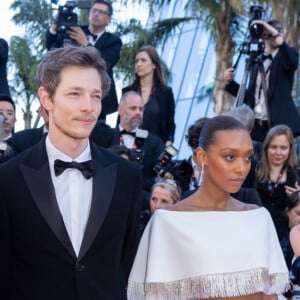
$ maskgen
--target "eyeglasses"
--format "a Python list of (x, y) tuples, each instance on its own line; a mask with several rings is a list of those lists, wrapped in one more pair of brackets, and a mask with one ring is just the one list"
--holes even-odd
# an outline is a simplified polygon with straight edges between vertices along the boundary
[(109, 17), (109, 13), (110, 12), (99, 9), (94, 8), (90, 11), (93, 13), (99, 13), (101, 15), (108, 15)]

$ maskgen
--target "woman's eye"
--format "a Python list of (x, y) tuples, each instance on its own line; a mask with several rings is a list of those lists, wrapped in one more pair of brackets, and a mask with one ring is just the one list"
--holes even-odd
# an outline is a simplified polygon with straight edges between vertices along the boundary
[(232, 159), (233, 161), (234, 157), (233, 155), (226, 155), (225, 157), (226, 159), (231, 161)]
[(250, 156), (249, 154), (246, 158), (246, 160), (251, 161), (253, 160), (253, 156), (254, 156), (252, 153)]

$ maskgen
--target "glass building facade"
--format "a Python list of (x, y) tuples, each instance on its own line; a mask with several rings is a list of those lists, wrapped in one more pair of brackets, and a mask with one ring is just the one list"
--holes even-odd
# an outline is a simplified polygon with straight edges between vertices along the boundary
[[(161, 59), (165, 62), (171, 74), (168, 85), (172, 87), (176, 104), (175, 120), (176, 128), (174, 146), (179, 150), (177, 158), (182, 159), (187, 158), (191, 155), (191, 151), (185, 139), (186, 134), (189, 126), (199, 118), (207, 116), (210, 117), (214, 115), (214, 105), (212, 101), (212, 89), (214, 81), (215, 67), (215, 57), (214, 52), (215, 44), (206, 30), (195, 22), (181, 24), (167, 41), (163, 48), (159, 49)], [(184, 1), (174, 1), (169, 5), (160, 10), (160, 14), (155, 16), (153, 19), (148, 20), (148, 25), (160, 19), (180, 17), (184, 17)]]

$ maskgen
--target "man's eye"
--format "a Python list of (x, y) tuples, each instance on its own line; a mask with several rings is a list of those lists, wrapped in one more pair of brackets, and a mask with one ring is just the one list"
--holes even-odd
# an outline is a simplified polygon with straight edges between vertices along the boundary
[(102, 98), (102, 96), (100, 95), (94, 95), (93, 98), (95, 98), (97, 100), (101, 100)]
[(77, 92), (70, 92), (69, 95), (72, 96), (78, 96), (80, 94)]

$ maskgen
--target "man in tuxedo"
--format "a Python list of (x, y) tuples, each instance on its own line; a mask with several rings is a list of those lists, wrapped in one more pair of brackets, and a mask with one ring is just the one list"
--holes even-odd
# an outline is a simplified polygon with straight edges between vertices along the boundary
[[(252, 139), (263, 142), (266, 134), (271, 127), (280, 124), (288, 125), (292, 130), (295, 136), (300, 135), (300, 120), (299, 115), (292, 97), (292, 91), (294, 75), (299, 63), (299, 55), (297, 49), (289, 46), (284, 40), (282, 27), (279, 21), (275, 20), (271, 20), (267, 22), (260, 20), (255, 20), (254, 23), (263, 27), (263, 38), (266, 50), (265, 54), (261, 59), (266, 58), (262, 61), (265, 72), (267, 100), (265, 99), (262, 84), (261, 75), (258, 69), (259, 63), (255, 59), (251, 65), (249, 82), (243, 101), (253, 109), (255, 116), (255, 126), (251, 133)], [(224, 77), (226, 84), (225, 90), (231, 94), (237, 96), (240, 86), (234, 79), (233, 68), (225, 70)]]
[[(124, 94), (121, 99), (119, 104), (118, 111), (120, 118), (120, 124), (114, 129), (114, 133), (112, 141), (112, 145), (124, 145), (131, 150), (133, 159), (141, 166), (143, 178), (143, 189), (147, 192), (146, 195), (149, 195), (156, 176), (156, 174), (153, 169), (157, 161), (159, 156), (165, 148), (163, 141), (157, 136), (145, 130), (140, 130), (139, 127), (142, 123), (144, 107), (143, 100), (139, 93), (131, 91)], [(146, 203), (149, 204), (149, 199), (145, 196), (147, 198)]]
[[(89, 26), (73, 26), (71, 30), (68, 33), (69, 37), (79, 45), (84, 47), (91, 46), (98, 49), (102, 57), (106, 61), (107, 71), (111, 80), (111, 86), (109, 92), (103, 100), (102, 103), (102, 111), (100, 115), (100, 118), (105, 120), (107, 114), (115, 112), (118, 106), (118, 102), (113, 74), (113, 68), (119, 60), (122, 43), (121, 39), (116, 35), (106, 31), (106, 26), (110, 23), (113, 11), (112, 6), (109, 2), (102, 0), (94, 0), (89, 15)], [(63, 46), (59, 33), (57, 33), (57, 22), (55, 22), (47, 32), (46, 35), (46, 45), (48, 50)]]
[(39, 300), (73, 300), (126, 299), (126, 283), (135, 254), (139, 238), (139, 224), (141, 193), (141, 170), (133, 163), (118, 157), (89, 142), (89, 136), (100, 114), (102, 97), (109, 91), (109, 78), (105, 70), (105, 64), (95, 48), (69, 47), (49, 51), (38, 67), (37, 75), (39, 88), (38, 92), (41, 104), (49, 113), (49, 133), (38, 144), (0, 166), (0, 255), (3, 261), (0, 273), (1, 299), (18, 300), (22, 299)]

